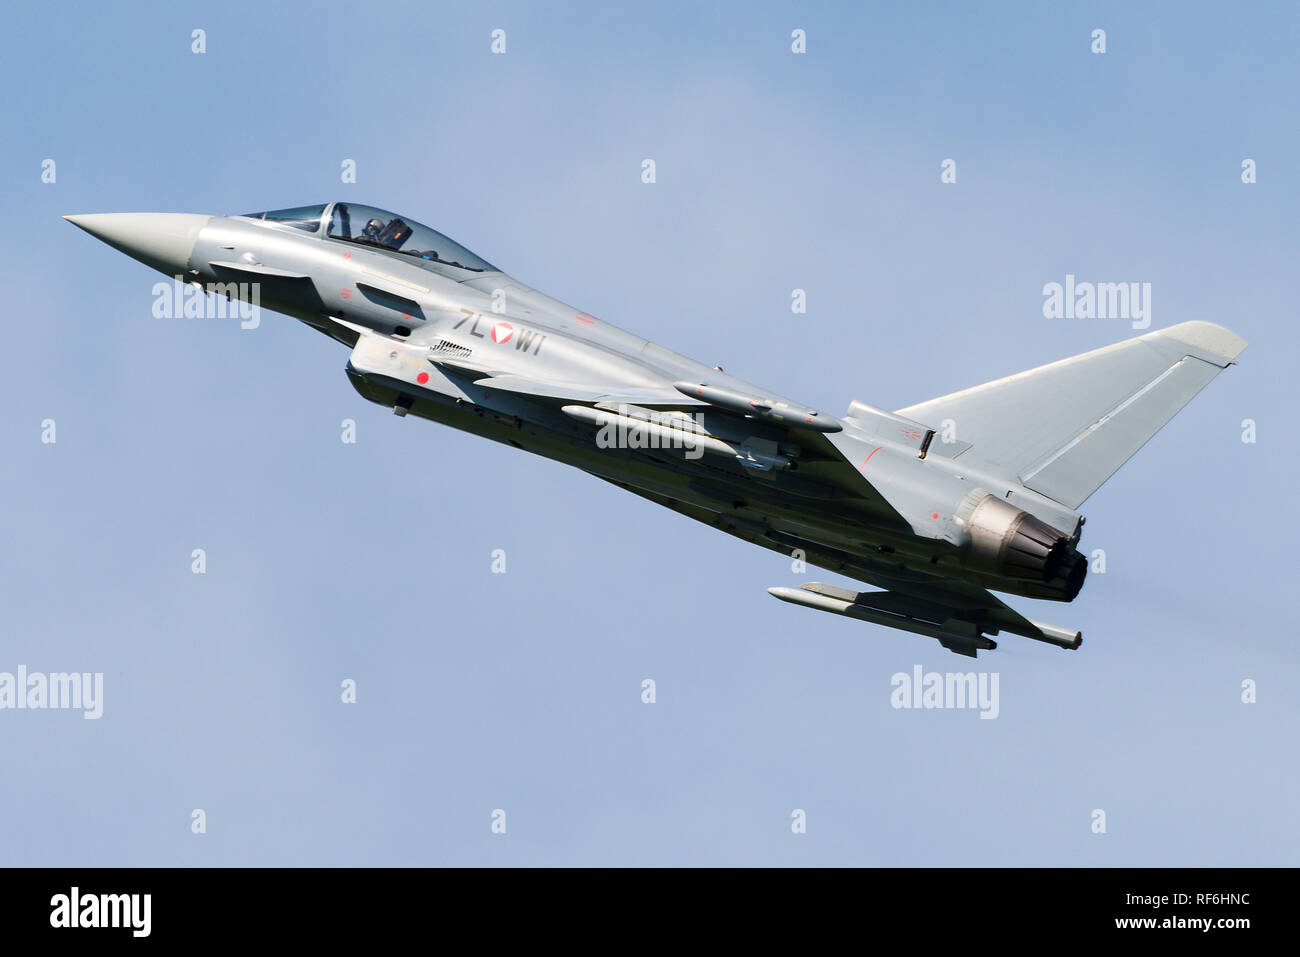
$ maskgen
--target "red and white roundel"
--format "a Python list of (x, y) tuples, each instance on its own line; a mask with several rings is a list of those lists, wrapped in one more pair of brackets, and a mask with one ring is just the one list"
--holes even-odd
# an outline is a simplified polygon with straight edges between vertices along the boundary
[(492, 341), (497, 344), (504, 344), (512, 337), (514, 329), (508, 322), (498, 322), (492, 327), (491, 334)]

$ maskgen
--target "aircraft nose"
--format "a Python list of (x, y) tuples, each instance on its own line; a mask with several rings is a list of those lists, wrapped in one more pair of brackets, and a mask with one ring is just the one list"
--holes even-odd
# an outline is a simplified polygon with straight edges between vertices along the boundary
[(165, 213), (109, 213), (72, 215), (63, 218), (120, 251), (168, 275), (183, 274), (189, 267), (189, 261), (199, 232), (213, 217), (205, 215)]

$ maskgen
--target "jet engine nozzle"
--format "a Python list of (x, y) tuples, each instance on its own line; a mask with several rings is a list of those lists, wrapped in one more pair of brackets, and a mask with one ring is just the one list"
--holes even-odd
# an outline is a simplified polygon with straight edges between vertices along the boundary
[(1044, 583), (1049, 591), (1069, 601), (1078, 594), (1087, 572), (1087, 559), (1073, 548), (1066, 534), (981, 488), (977, 489), (965, 498), (954, 516), (964, 525), (969, 537), (966, 547), (965, 563), (973, 569), (1016, 579)]

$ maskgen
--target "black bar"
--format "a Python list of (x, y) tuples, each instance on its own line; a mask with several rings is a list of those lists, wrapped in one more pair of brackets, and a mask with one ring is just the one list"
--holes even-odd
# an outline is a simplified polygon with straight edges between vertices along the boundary
[[(743, 941), (769, 943), (787, 936), (811, 946), (845, 934), (848, 942), (910, 941), (920, 949), (945, 940), (966, 945), (1129, 938), (1142, 943), (1206, 940), (1230, 946), (1257, 931), (1284, 933), (1289, 922), (1282, 913), (1296, 872), (1283, 869), (788, 869), (672, 870), (608, 869), (52, 869), (1, 870), (0, 919), (7, 944), (25, 940), (92, 946), (148, 940), (166, 943), (319, 942), (329, 947), (398, 939), (414, 929), (435, 941), (468, 931), (478, 943), (518, 935), (533, 945), (591, 937), (599, 930), (610, 947), (669, 947), (693, 926), (725, 930), (734, 946)], [(71, 927), (73, 887), (77, 888), (78, 922), (117, 918), (118, 927)]]

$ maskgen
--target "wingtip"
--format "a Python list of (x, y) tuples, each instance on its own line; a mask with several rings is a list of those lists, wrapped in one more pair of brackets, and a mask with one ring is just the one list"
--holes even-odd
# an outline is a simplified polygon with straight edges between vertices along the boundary
[(1159, 331), (1158, 335), (1176, 340), (1218, 357), (1226, 364), (1233, 364), (1249, 343), (1221, 325), (1201, 320), (1194, 320), (1175, 325)]

